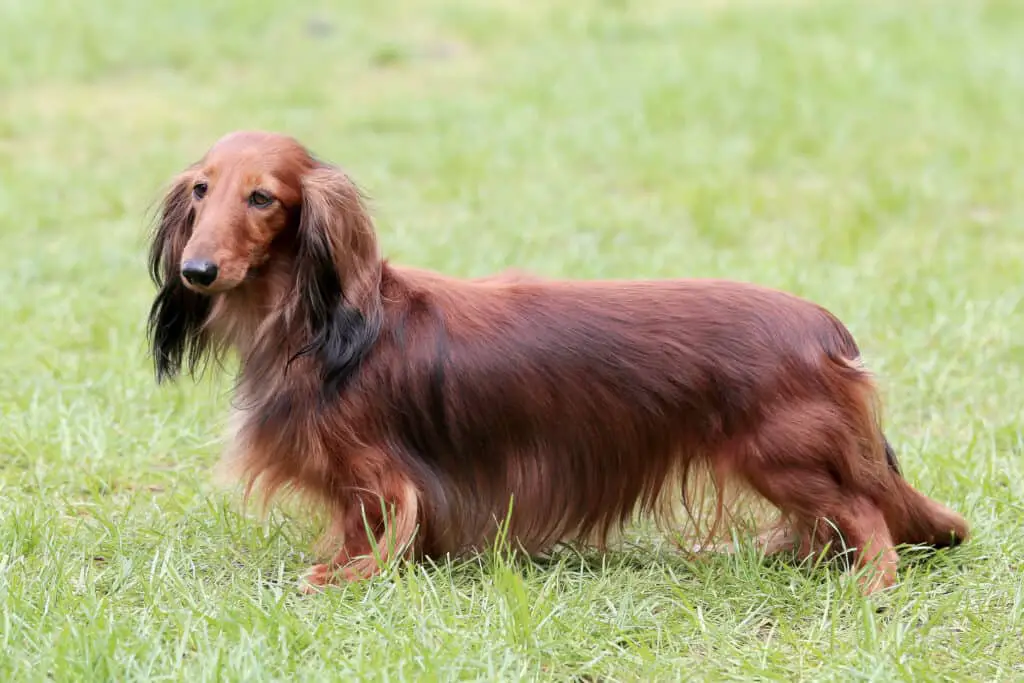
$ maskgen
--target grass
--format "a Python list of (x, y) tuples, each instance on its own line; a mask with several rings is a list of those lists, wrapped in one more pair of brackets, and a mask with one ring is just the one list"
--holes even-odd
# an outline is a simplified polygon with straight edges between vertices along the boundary
[[(655, 680), (1024, 680), (1024, 456), (1022, 452), (1024, 243), (1024, 6), (1011, 0), (882, 2), (555, 0), (539, 3), (432, 0), (383, 3), (171, 2), (0, 0), (0, 383), (0, 679), (5, 680)], [(497, 553), (457, 564), (397, 568), (377, 580), (309, 597), (293, 589), (317, 532), (313, 521), (278, 510), (266, 522), (241, 513), (235, 492), (215, 487), (211, 476), (231, 384), (226, 378), (156, 388), (141, 333), (151, 294), (143, 257), (148, 222), (165, 182), (224, 132), (244, 126), (289, 131), (349, 170), (373, 197), (383, 247), (392, 259), (469, 277), (513, 266), (548, 275), (579, 277), (725, 276), (785, 288), (827, 305), (850, 325), (882, 379), (889, 431), (911, 482), (968, 515), (977, 537), (960, 550), (905, 561), (898, 587), (871, 600), (860, 598), (838, 570), (762, 561), (752, 552), (693, 561), (650, 541), (600, 557), (563, 554), (547, 564), (514, 561)]]

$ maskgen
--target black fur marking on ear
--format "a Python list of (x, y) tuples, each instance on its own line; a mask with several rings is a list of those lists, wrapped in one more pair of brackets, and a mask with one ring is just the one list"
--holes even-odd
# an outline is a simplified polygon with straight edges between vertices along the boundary
[(158, 383), (176, 378), (185, 364), (193, 375), (209, 346), (209, 337), (203, 326), (210, 312), (211, 302), (209, 298), (189, 290), (180, 279), (177, 272), (179, 253), (185, 242), (194, 217), (189, 198), (189, 183), (179, 183), (167, 196), (148, 254), (148, 268), (151, 279), (159, 288), (148, 315), (147, 330)]
[(346, 301), (327, 237), (320, 230), (301, 229), (298, 259), (299, 264), (298, 281), (307, 317), (308, 328), (313, 338), (292, 359), (309, 354), (320, 363), (323, 398), (328, 401), (343, 390), (358, 370), (362, 361), (376, 343), (383, 323), (378, 317), (367, 319), (362, 312)]
[(158, 292), (151, 308), (148, 320), (148, 332), (158, 383), (175, 378), (186, 364), (190, 373), (194, 374), (202, 360), (209, 343), (208, 335), (203, 326), (210, 312), (211, 302), (209, 298), (191, 291), (175, 279), (170, 279)]

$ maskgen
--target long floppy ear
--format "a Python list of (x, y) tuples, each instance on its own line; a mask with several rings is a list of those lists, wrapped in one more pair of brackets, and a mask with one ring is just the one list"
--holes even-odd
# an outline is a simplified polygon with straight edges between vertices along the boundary
[(209, 345), (208, 335), (203, 325), (210, 313), (211, 300), (186, 288), (179, 277), (180, 259), (191, 232), (194, 215), (190, 200), (191, 186), (191, 174), (185, 173), (178, 177), (164, 198), (160, 218), (153, 236), (149, 252), (149, 271), (158, 291), (149, 313), (147, 330), (158, 382), (176, 377), (186, 362), (190, 372), (194, 373)]
[(310, 342), (297, 355), (310, 354), (319, 362), (325, 395), (337, 393), (358, 369), (360, 363), (376, 341), (382, 324), (382, 315), (380, 287), (382, 268), (374, 227), (357, 187), (340, 169), (326, 165), (319, 165), (304, 176), (302, 182), (303, 197), (298, 229), (298, 288)]

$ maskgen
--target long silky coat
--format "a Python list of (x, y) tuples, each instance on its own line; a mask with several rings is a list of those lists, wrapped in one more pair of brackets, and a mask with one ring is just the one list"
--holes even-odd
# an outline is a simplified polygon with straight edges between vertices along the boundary
[(270, 494), (285, 487), (313, 497), (331, 516), (332, 557), (309, 574), (311, 584), (372, 575), (395, 554), (436, 557), (485, 548), (507, 519), (507, 536), (531, 553), (544, 551), (559, 541), (581, 539), (601, 545), (636, 514), (651, 514), (669, 529), (703, 502), (689, 494), (698, 472), (712, 482), (713, 528), (721, 520), (729, 487), (755, 493), (779, 511), (779, 521), (762, 539), (768, 552), (786, 548), (815, 553), (839, 539), (856, 550), (866, 593), (895, 583), (898, 543), (951, 545), (969, 537), (964, 518), (915, 490), (901, 475), (876, 413), (876, 392), (851, 333), (821, 306), (772, 289), (730, 281), (556, 281), (516, 274), (468, 280), (392, 265), (381, 258), (371, 219), (353, 182), (337, 168), (317, 160), (297, 141), (274, 133), (239, 132), (226, 136), (171, 184), (153, 241), (150, 266), (158, 288), (148, 327), (159, 379), (198, 368), (208, 354), (233, 349), (240, 355), (233, 434), (227, 458), (249, 485)]

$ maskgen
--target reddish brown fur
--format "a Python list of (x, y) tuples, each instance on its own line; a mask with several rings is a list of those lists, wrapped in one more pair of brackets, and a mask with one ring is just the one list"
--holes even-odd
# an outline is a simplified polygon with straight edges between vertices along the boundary
[[(508, 535), (529, 552), (542, 552), (561, 540), (582, 539), (602, 544), (637, 512), (674, 524), (675, 503), (700, 471), (712, 474), (719, 502), (729, 486), (753, 490), (780, 510), (782, 523), (764, 539), (766, 548), (817, 551), (838, 539), (857, 549), (866, 592), (895, 582), (897, 543), (948, 545), (968, 538), (968, 525), (959, 515), (913, 489), (898, 472), (876, 416), (874, 388), (849, 331), (825, 309), (790, 295), (750, 284), (696, 280), (601, 282), (554, 281), (516, 274), (467, 281), (389, 264), (380, 258), (372, 223), (353, 184), (340, 170), (316, 161), (291, 138), (265, 133), (235, 133), (221, 140), (169, 191), (151, 255), (154, 276), (161, 288), (151, 314), (151, 335), (159, 377), (172, 377), (185, 365), (194, 370), (208, 350), (236, 349), (241, 358), (231, 456), (249, 487), (258, 484), (269, 495), (284, 487), (311, 495), (330, 511), (337, 551), (328, 563), (313, 568), (312, 583), (329, 583), (339, 568), (346, 578), (372, 575), (392, 555), (440, 556), (489, 546), (510, 508)], [(223, 278), (206, 287), (185, 284), (178, 272), (184, 257), (216, 261)], [(258, 187), (276, 198), (271, 206), (254, 208), (245, 199)], [(208, 184), (202, 199), (190, 194), (199, 180)], [(682, 502), (691, 511), (700, 504), (691, 497)], [(371, 539), (384, 550), (373, 558)]]

